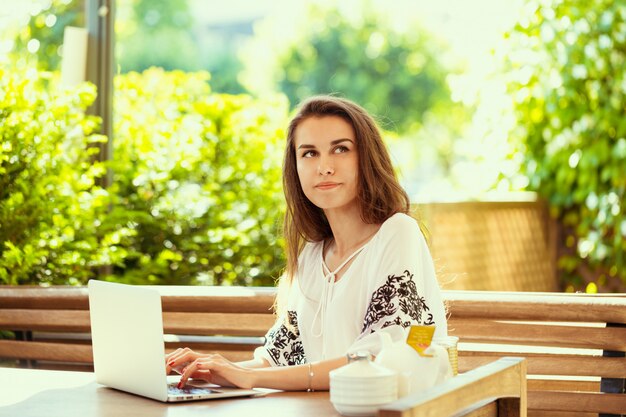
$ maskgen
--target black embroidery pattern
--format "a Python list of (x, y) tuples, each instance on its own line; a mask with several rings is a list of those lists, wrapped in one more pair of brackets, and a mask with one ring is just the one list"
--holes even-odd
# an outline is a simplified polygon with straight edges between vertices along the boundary
[(433, 316), (423, 297), (419, 296), (412, 274), (406, 269), (403, 274), (398, 276), (393, 275), (389, 275), (385, 284), (378, 288), (372, 295), (363, 323), (362, 333), (369, 329), (373, 333), (372, 326), (384, 319), (386, 319), (380, 327), (380, 329), (394, 325), (399, 325), (405, 328), (413, 324), (431, 325), (434, 324)]
[(296, 365), (306, 363), (305, 355), (299, 333), (297, 315), (295, 311), (287, 311), (289, 327), (283, 323), (278, 327), (271, 330), (266, 337), (265, 347), (276, 364), (281, 365)]

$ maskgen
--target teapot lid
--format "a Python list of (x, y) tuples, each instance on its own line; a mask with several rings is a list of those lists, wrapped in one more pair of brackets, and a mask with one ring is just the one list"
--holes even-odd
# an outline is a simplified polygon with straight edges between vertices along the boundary
[(371, 361), (371, 354), (366, 351), (359, 351), (359, 352), (347, 354), (348, 360), (348, 364), (332, 371), (329, 374), (331, 378), (338, 378), (342, 379), (347, 378), (351, 379), (352, 378), (371, 378), (388, 377), (396, 375), (396, 372)]

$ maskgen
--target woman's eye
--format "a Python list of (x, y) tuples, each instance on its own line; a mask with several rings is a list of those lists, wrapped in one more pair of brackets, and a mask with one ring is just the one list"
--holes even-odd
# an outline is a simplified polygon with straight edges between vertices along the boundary
[(309, 158), (315, 156), (315, 151), (311, 150), (307, 151), (305, 151), (302, 155), (303, 158)]
[(341, 153), (348, 152), (349, 150), (349, 148), (345, 146), (341, 145), (339, 146), (337, 146), (334, 150), (335, 153)]

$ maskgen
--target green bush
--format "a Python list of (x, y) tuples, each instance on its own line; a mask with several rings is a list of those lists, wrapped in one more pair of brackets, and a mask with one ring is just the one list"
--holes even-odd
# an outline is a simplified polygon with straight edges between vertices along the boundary
[(0, 282), (7, 284), (40, 284), (79, 283), (92, 276), (96, 268), (103, 265), (106, 259), (115, 259), (114, 248), (101, 240), (106, 238), (97, 228), (106, 211), (108, 200), (108, 194), (96, 184), (96, 178), (104, 172), (103, 164), (92, 161), (92, 156), (98, 149), (90, 145), (107, 139), (93, 133), (98, 127), (98, 119), (85, 116), (84, 111), (95, 99), (95, 87), (87, 84), (73, 90), (64, 90), (59, 87), (56, 78), (47, 73), (28, 72), (23, 74), (0, 67)]
[(189, 7), (188, 0), (134, 0), (130, 1), (118, 2), (116, 14), (116, 62), (122, 72), (136, 71), (141, 72), (152, 66), (156, 66), (169, 70), (177, 69), (191, 71), (200, 69), (200, 51), (194, 39), (194, 21)]
[(211, 94), (208, 82), (208, 73), (167, 72), (154, 68), (140, 74), (132, 73), (116, 76), (113, 163), (114, 183), (110, 190), (115, 199), (106, 227), (113, 230), (125, 225), (127, 232), (117, 236), (127, 253), (123, 263), (115, 266), (114, 279), (135, 283), (175, 284), (235, 284), (272, 285), (284, 265), (280, 235), (280, 221), (284, 209), (281, 184), (281, 165), (284, 131), (287, 114), (287, 101), (280, 97), (273, 100), (256, 100), (244, 95)]
[(626, 99), (626, 81), (624, 69), (626, 65), (626, 4), (607, 0), (551, 0), (533, 4), (532, 17), (519, 23), (510, 35), (517, 47), (508, 53), (511, 81), (509, 85), (520, 125), (516, 135), (521, 139), (526, 160), (525, 168), (531, 188), (547, 199), (563, 227), (565, 251), (558, 261), (569, 290), (582, 289), (589, 283), (600, 287), (610, 284), (611, 278), (618, 278), (626, 284), (626, 120), (624, 116)]
[[(264, 21), (266, 32), (261, 27), (249, 47), (248, 53), (243, 55), (246, 67), (243, 77), (250, 92), (266, 88), (286, 94), (293, 106), (311, 95), (335, 93), (356, 101), (380, 118), (385, 128), (403, 133), (419, 129), (427, 113), (437, 111), (445, 113), (452, 104), (446, 79), (450, 70), (444, 65), (445, 45), (417, 22), (412, 23), (411, 30), (406, 33), (393, 29), (383, 14), (372, 9), (367, 1), (358, 6), (366, 11), (346, 17), (335, 7), (312, 5), (306, 11), (306, 19), (295, 36), (276, 39), (275, 21)], [(271, 60), (266, 71), (259, 63), (258, 49), (267, 48), (265, 59)]]
[[(283, 211), (280, 171), (287, 104), (283, 97), (262, 101), (246, 96), (234, 96), (210, 93), (207, 73), (166, 72), (151, 68), (142, 74), (132, 73), (116, 76), (114, 157), (107, 165), (113, 171), (114, 184), (105, 191), (96, 183), (108, 167), (92, 160), (97, 148), (90, 145), (107, 139), (93, 133), (98, 127), (98, 119), (85, 115), (85, 110), (95, 99), (95, 88), (87, 83), (74, 90), (60, 90), (54, 76), (47, 73), (0, 71), (0, 281), (9, 284), (81, 284), (94, 277), (140, 284), (222, 284), (272, 285), (284, 264), (279, 224)], [(109, 275), (103, 275), (103, 266), (111, 266)]]
[[(7, 32), (14, 36), (14, 44), (11, 53), (13, 59), (23, 61), (29, 65), (35, 65), (41, 71), (51, 71), (60, 69), (61, 65), (60, 47), (63, 42), (65, 26), (85, 27), (84, 0), (51, 0), (47, 2), (29, 2), (30, 16), (29, 23)], [(37, 46), (30, 53), (29, 42), (35, 41)]]

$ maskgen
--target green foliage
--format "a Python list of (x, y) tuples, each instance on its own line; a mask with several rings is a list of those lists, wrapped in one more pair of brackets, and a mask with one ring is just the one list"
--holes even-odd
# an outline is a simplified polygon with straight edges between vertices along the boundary
[(151, 33), (155, 33), (160, 31), (164, 28), (187, 29), (191, 26), (193, 20), (188, 5), (188, 0), (161, 0), (157, 2), (150, 0), (131, 0), (139, 29), (139, 31)]
[(142, 74), (130, 73), (116, 77), (115, 152), (109, 166), (114, 172), (114, 184), (105, 191), (97, 185), (97, 179), (104, 174), (105, 166), (92, 160), (97, 149), (90, 145), (107, 139), (92, 133), (98, 128), (98, 119), (83, 115), (96, 96), (93, 86), (86, 84), (75, 90), (61, 90), (51, 74), (32, 71), (27, 75), (5, 70), (0, 71), (0, 269), (1, 283), (81, 284), (96, 276), (103, 266), (112, 266), (112, 275), (100, 278), (140, 284), (217, 284), (272, 285), (284, 265), (279, 225), (283, 210), (281, 185), (282, 129), (286, 122), (287, 106), (285, 98), (254, 100), (248, 96), (212, 94), (207, 83), (208, 73), (166, 72), (151, 68)]
[[(52, 0), (41, 10), (32, 10), (32, 16), (27, 24), (15, 35), (15, 45), (13, 49), (15, 58), (35, 62), (38, 69), (46, 71), (60, 69), (61, 56), (60, 48), (63, 43), (64, 32), (65, 26), (75, 26), (80, 27), (84, 26), (83, 0)], [(34, 42), (38, 47), (34, 53), (27, 53), (29, 42)]]
[[(116, 2), (115, 41), (116, 60), (120, 72), (141, 71), (156, 66), (169, 70), (197, 71), (205, 69), (219, 76), (211, 83), (214, 91), (234, 93), (242, 93), (246, 91), (238, 82), (237, 75), (241, 69), (241, 63), (237, 60), (236, 53), (240, 41), (239, 34), (226, 33), (216, 37), (211, 33), (198, 36), (198, 31), (187, 0), (125, 0)], [(66, 26), (85, 27), (84, 0), (52, 0), (32, 2), (28, 24), (8, 30), (2, 35), (14, 42), (11, 54), (14, 61), (19, 62), (19, 69), (27, 69), (35, 65), (40, 70), (51, 71), (60, 69), (64, 30)], [(32, 49), (38, 44), (36, 51), (29, 53), (29, 44)]]
[[(168, 70), (177, 70), (192, 71), (207, 70), (216, 76), (212, 79), (211, 86), (213, 91), (239, 94), (247, 91), (238, 83), (237, 76), (242, 64), (237, 60), (236, 53), (238, 42), (237, 34), (223, 34), (214, 29), (207, 29), (206, 23), (195, 20), (188, 0), (127, 0), (118, 4), (118, 13), (116, 19), (116, 57), (120, 72), (124, 73), (133, 71), (140, 72), (152, 67), (158, 67)], [(199, 3), (195, 7), (207, 7)]]
[(121, 3), (116, 23), (116, 52), (118, 64), (122, 72), (136, 71), (140, 72), (152, 66), (156, 66), (169, 70), (179, 69), (189, 71), (198, 70), (200, 66), (198, 48), (192, 36), (192, 19), (187, 0), (132, 0)]
[(98, 149), (90, 145), (107, 140), (102, 136), (94, 134), (98, 127), (98, 119), (84, 115), (84, 111), (95, 99), (95, 87), (87, 84), (72, 90), (61, 90), (56, 79), (49, 74), (31, 71), (26, 74), (0, 67), (0, 282), (5, 284), (40, 283), (44, 284), (77, 283), (92, 277), (96, 268), (102, 265), (106, 258), (115, 259), (113, 245), (103, 244), (100, 238), (107, 238), (98, 232), (98, 223), (106, 211), (108, 199), (107, 193), (96, 185), (96, 179), (105, 172), (102, 163), (92, 163), (92, 156)]
[(279, 275), (284, 263), (279, 237), (283, 206), (281, 176), (282, 140), (287, 111), (285, 99), (255, 100), (246, 95), (235, 96), (211, 93), (207, 83), (208, 73), (167, 72), (154, 68), (141, 73), (130, 73), (116, 77), (114, 154), (112, 164), (114, 184), (110, 191), (115, 197), (112, 211), (105, 226), (112, 231), (126, 224), (133, 233), (119, 235), (126, 254), (124, 263), (115, 266), (114, 279), (135, 283), (176, 284), (198, 283), (205, 284), (238, 284), (271, 285)]
[(533, 14), (529, 19), (518, 24), (510, 36), (518, 47), (509, 54), (511, 80), (509, 84), (520, 124), (517, 134), (522, 140), (526, 160), (525, 169), (530, 181), (530, 187), (549, 201), (565, 230), (564, 241), (570, 252), (560, 258), (559, 265), (570, 289), (580, 289), (585, 281), (594, 281), (601, 287), (612, 277), (618, 277), (626, 283), (626, 218), (624, 212), (626, 205), (626, 121), (625, 114), (626, 92), (626, 4), (607, 0), (552, 0), (533, 4)]
[(249, 93), (239, 82), (238, 75), (242, 71), (243, 65), (236, 55), (240, 41), (223, 36), (216, 40), (207, 46), (207, 56), (205, 56), (203, 67), (213, 75), (211, 79), (211, 86), (213, 91), (232, 94), (236, 94)]
[[(287, 39), (273, 51), (276, 62), (272, 71), (259, 71), (258, 59), (248, 58), (247, 67), (248, 87), (254, 89), (254, 84), (272, 84), (274, 89), (285, 93), (293, 106), (312, 94), (338, 93), (361, 104), (372, 113), (383, 117), (381, 121), (386, 128), (401, 132), (414, 131), (421, 126), (425, 113), (439, 107), (444, 108), (451, 103), (446, 77), (448, 73), (442, 62), (444, 46), (415, 22), (410, 33), (401, 33), (392, 29), (379, 14), (373, 11), (365, 12), (361, 20), (348, 19), (336, 9), (325, 9), (313, 5), (308, 11), (304, 26), (300, 27), (297, 36)], [(259, 81), (257, 77), (269, 77), (270, 81)]]

